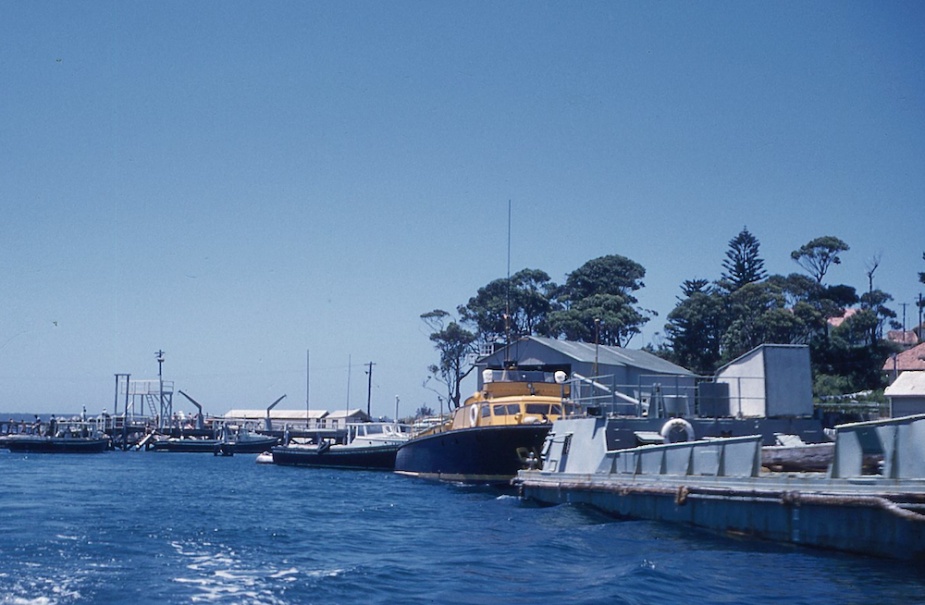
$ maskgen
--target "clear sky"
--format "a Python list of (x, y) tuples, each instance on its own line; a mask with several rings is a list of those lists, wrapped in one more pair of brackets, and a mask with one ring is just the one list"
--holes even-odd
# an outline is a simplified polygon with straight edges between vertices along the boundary
[[(789, 253), (817, 236), (835, 235), (852, 246), (826, 280), (867, 289), (866, 266), (879, 254), (875, 286), (895, 296), (893, 308), (913, 326), (925, 238), (925, 4), (919, 2), (362, 2), (0, 1), (0, 412), (99, 411), (112, 408), (115, 372), (157, 378), (156, 350), (165, 350), (164, 375), (216, 415), (234, 407), (263, 408), (285, 393), (283, 407), (311, 408), (345, 409), (366, 407), (367, 381), (362, 364), (373, 361), (372, 413), (391, 415), (398, 395), (401, 415), (438, 401), (422, 384), (436, 356), (419, 315), (438, 307), (450, 311), (507, 271), (507, 202), (512, 204), (511, 269), (542, 268), (557, 282), (589, 260), (607, 254), (627, 255), (648, 270), (639, 304), (659, 312), (632, 348), (657, 340), (685, 278), (718, 279), (728, 242), (745, 226), (758, 238), (769, 273), (798, 272)], [(174, 409), (193, 409), (177, 396)]]

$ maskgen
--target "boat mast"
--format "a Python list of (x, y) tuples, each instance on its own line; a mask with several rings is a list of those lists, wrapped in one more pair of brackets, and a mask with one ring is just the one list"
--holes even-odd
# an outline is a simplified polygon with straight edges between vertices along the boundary
[(305, 348), (305, 429), (308, 430), (308, 425), (309, 411), (310, 407), (308, 403), (309, 371), (310, 366), (309, 363), (310, 359), (309, 354), (309, 350)]

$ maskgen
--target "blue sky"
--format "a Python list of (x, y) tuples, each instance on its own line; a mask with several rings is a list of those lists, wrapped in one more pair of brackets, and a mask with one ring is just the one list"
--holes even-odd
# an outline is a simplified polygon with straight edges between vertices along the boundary
[(895, 296), (893, 308), (914, 325), (925, 236), (925, 6), (917, 2), (103, 2), (6, 1), (0, 3), (0, 316), (0, 411), (44, 412), (112, 409), (115, 372), (156, 379), (156, 350), (166, 350), (165, 376), (217, 415), (233, 407), (263, 408), (285, 393), (281, 407), (305, 407), (306, 351), (310, 351), (309, 398), (312, 408), (340, 409), (349, 407), (366, 407), (365, 363), (373, 361), (373, 414), (391, 414), (398, 395), (403, 415), (437, 398), (421, 385), (435, 356), (419, 314), (438, 308), (452, 310), (507, 269), (507, 201), (513, 206), (511, 268), (542, 268), (557, 282), (592, 258), (621, 253), (648, 270), (639, 304), (659, 312), (631, 347), (657, 340), (685, 278), (718, 279), (728, 242), (745, 226), (759, 239), (767, 270), (775, 274), (800, 271), (788, 254), (815, 237), (834, 234), (852, 246), (826, 280), (866, 289), (866, 265), (880, 254), (875, 286)]

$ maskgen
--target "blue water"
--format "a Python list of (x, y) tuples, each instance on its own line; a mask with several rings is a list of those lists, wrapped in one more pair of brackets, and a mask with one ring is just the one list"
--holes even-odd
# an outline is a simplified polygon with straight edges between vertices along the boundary
[(253, 454), (225, 458), (199, 454), (116, 452), (99, 455), (20, 455), (0, 450), (0, 604), (149, 603), (302, 604), (560, 603), (607, 604), (691, 603), (806, 604), (829, 603), (925, 603), (925, 580), (921, 567), (713, 535), (679, 527), (639, 521), (617, 521), (588, 510), (571, 507), (539, 508), (492, 489), (426, 482), (385, 473), (320, 470), (256, 464)]

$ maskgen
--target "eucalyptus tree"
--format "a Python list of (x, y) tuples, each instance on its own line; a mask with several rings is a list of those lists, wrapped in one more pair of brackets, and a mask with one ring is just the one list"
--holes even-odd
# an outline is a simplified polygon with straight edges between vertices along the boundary
[(548, 319), (548, 334), (555, 337), (562, 335), (569, 339), (611, 345), (626, 346), (655, 312), (638, 308), (638, 302), (633, 293), (644, 287), (645, 268), (639, 264), (621, 255), (607, 255), (589, 261), (568, 275), (565, 282), (556, 292), (555, 302), (560, 307), (550, 313)]
[(850, 249), (847, 243), (834, 236), (824, 236), (813, 239), (796, 250), (791, 252), (791, 258), (812, 276), (820, 285), (832, 265), (841, 263), (840, 253)]
[(474, 368), (469, 355), (476, 352), (476, 334), (466, 329), (453, 319), (450, 313), (437, 309), (420, 316), (431, 331), (429, 337), (439, 354), (439, 362), (428, 367), (429, 373), (446, 387), (447, 400), (454, 408), (459, 406), (461, 399), (461, 383)]
[(728, 284), (727, 288), (734, 291), (748, 284), (758, 282), (766, 278), (767, 274), (764, 268), (764, 261), (759, 255), (760, 242), (745, 227), (736, 237), (729, 241), (729, 248), (726, 252), (726, 257), (722, 264), (725, 271), (721, 276), (723, 284)]
[(480, 288), (474, 296), (464, 305), (457, 308), (461, 321), (474, 328), (479, 342), (488, 345), (515, 340), (523, 336), (544, 333), (548, 314), (553, 309), (552, 296), (556, 286), (544, 271), (536, 269), (523, 269), (509, 278), (497, 279)]
[(722, 361), (729, 361), (764, 343), (791, 344), (803, 333), (802, 321), (786, 307), (786, 299), (781, 289), (768, 282), (748, 284), (729, 294), (728, 308), (730, 323), (723, 335), (722, 346)]

